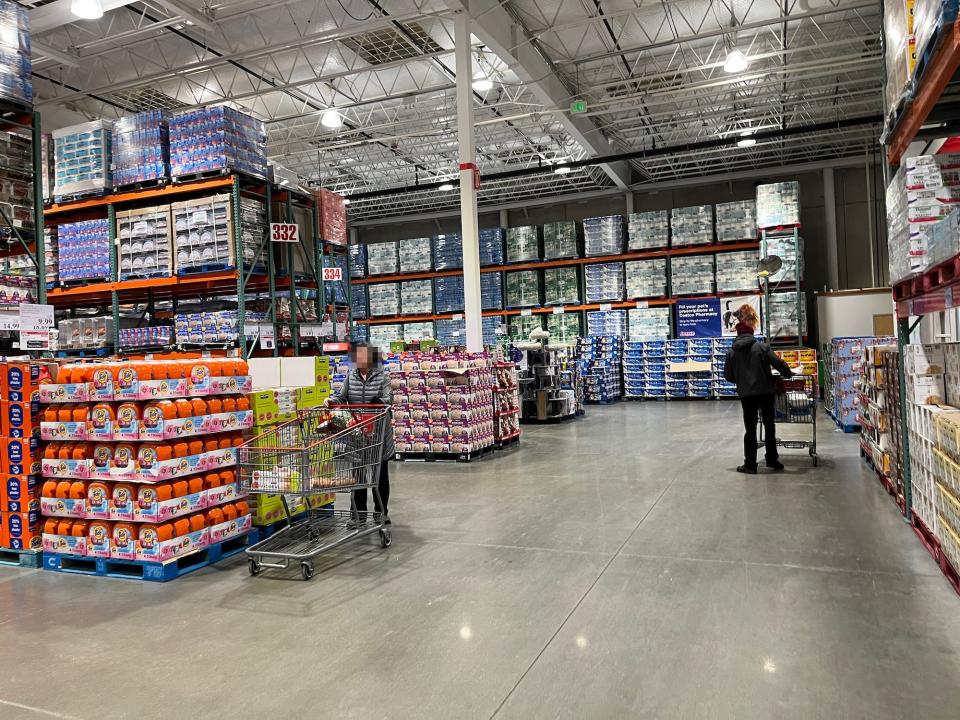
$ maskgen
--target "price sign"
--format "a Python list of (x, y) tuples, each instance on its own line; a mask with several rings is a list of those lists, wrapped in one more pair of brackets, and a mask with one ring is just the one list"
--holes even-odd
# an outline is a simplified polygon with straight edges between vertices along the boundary
[(552, 312), (555, 315), (561, 315), (565, 313), (565, 308), (561, 306), (556, 306), (558, 307), (553, 307)]
[(452, 316), (452, 320), (455, 321), (463, 321), (464, 319), (464, 315), (462, 314), (453, 314)]
[(645, 309), (649, 307), (649, 302), (647, 301), (639, 301), (639, 299), (636, 303), (636, 307), (639, 309)]
[(260, 345), (263, 350), (273, 350), (275, 346), (275, 331), (273, 325), (269, 324), (260, 324)]
[(270, 223), (270, 237), (272, 242), (296, 243), (299, 242), (299, 228), (297, 224), (293, 223)]
[(607, 312), (612, 310), (612, 304), (610, 303), (604, 303), (599, 306), (600, 311), (602, 311)]
[(50, 305), (41, 305), (24, 303), (19, 306), (19, 325), (21, 331), (41, 331), (46, 332), (53, 328), (54, 324), (54, 308)]
[(529, 309), (521, 309), (520, 314), (523, 317), (528, 317), (532, 315), (532, 310), (528, 308)]
[(314, 337), (324, 337), (321, 326), (316, 324), (303, 324), (299, 326), (299, 334), (301, 338)]
[(342, 269), (339, 267), (324, 267), (322, 270), (323, 281), (328, 282), (337, 282), (342, 281)]
[(19, 311), (0, 311), (0, 330), (5, 331), (18, 331), (20, 327)]

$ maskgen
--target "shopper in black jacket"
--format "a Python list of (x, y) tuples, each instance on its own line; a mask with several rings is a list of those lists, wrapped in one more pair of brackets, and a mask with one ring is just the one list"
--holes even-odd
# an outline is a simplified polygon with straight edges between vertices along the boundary
[(762, 417), (765, 439), (765, 458), (767, 467), (777, 471), (782, 470), (784, 466), (779, 462), (775, 431), (774, 404), (775, 386), (771, 368), (775, 368), (785, 379), (794, 375), (788, 365), (774, 353), (770, 346), (757, 340), (754, 335), (754, 326), (742, 320), (736, 327), (738, 335), (726, 357), (724, 374), (727, 381), (736, 384), (742, 407), (744, 427), (744, 464), (736, 468), (738, 472), (757, 474), (757, 430), (758, 412)]

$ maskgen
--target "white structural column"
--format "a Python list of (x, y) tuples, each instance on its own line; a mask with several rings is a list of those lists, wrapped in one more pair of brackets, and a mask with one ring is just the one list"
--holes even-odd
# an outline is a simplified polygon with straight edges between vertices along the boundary
[(467, 351), (478, 352), (483, 349), (481, 305), (479, 243), (476, 182), (480, 177), (475, 161), (474, 126), (474, 112), (472, 82), (472, 64), (470, 18), (466, 12), (460, 12), (455, 17), (455, 38), (457, 115), (458, 123), (460, 192), (461, 202), (461, 223), (465, 304), (464, 311)]
[(829, 290), (834, 291), (839, 289), (838, 241), (837, 232), (836, 199), (833, 167), (823, 168), (823, 182), (824, 204), (826, 236), (826, 254)]

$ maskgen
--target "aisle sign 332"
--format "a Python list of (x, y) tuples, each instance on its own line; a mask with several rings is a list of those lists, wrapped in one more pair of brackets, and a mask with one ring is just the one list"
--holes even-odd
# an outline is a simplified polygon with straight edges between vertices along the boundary
[(270, 236), (272, 242), (283, 242), (294, 243), (299, 242), (299, 229), (297, 224), (293, 223), (270, 223)]

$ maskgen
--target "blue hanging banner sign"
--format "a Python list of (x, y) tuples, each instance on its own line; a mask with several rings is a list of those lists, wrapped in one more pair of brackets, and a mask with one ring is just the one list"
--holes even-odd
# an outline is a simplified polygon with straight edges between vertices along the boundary
[(681, 299), (676, 301), (676, 312), (677, 338), (718, 337), (722, 336), (722, 325), (719, 298), (705, 298), (707, 299), (685, 300)]

